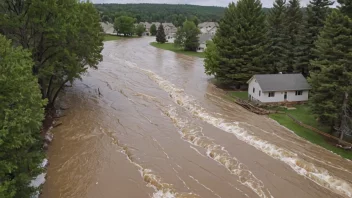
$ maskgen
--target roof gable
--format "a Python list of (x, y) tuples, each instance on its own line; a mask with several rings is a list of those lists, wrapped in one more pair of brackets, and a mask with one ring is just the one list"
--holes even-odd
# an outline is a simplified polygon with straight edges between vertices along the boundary
[(263, 92), (272, 91), (285, 91), (306, 90), (310, 90), (311, 88), (307, 81), (302, 74), (266, 74), (262, 75), (254, 75), (248, 82), (255, 78), (262, 89)]

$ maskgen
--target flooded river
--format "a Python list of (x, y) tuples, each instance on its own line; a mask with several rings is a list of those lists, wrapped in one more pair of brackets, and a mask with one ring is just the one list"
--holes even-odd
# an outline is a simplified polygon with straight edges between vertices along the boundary
[(151, 38), (105, 42), (104, 61), (100, 63), (98, 70), (90, 70), (80, 81), (76, 81), (71, 88), (67, 88), (60, 101), (70, 108), (64, 112), (65, 116), (59, 120), (64, 124), (54, 129), (55, 138), (48, 152), (49, 163), (47, 180), (43, 188), (42, 198), (131, 198), (160, 197), (209, 198), (276, 197), (291, 198), (352, 197), (352, 162), (305, 141), (267, 117), (254, 114), (232, 103), (222, 99), (223, 93), (208, 82), (210, 78), (204, 74), (203, 59), (177, 54), (150, 46)]

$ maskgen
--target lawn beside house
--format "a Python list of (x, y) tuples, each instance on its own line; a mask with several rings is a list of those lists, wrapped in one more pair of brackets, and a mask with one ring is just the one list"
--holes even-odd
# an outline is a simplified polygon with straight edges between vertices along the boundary
[(244, 100), (248, 100), (248, 92), (246, 91), (230, 91), (229, 94), (230, 96)]
[[(320, 146), (337, 154), (343, 157), (351, 160), (352, 158), (352, 152), (350, 151), (346, 151), (342, 149), (338, 148), (331, 144), (326, 141), (323, 136), (301, 126), (296, 123), (290, 118), (285, 114), (272, 114), (268, 116), (270, 117), (270, 118), (276, 121), (281, 125), (293, 131), (294, 133), (310, 142)], [(300, 121), (304, 121), (303, 119), (299, 119)]]
[(185, 51), (181, 48), (179, 48), (175, 47), (173, 43), (165, 43), (163, 44), (155, 42), (153, 42), (149, 44), (157, 48), (167, 50), (172, 51), (176, 53), (182, 54), (190, 56), (193, 56), (201, 58), (205, 58), (205, 53), (201, 52), (197, 52)]
[[(289, 129), (299, 136), (305, 139), (310, 142), (320, 146), (337, 154), (347, 159), (352, 159), (352, 151), (346, 151), (342, 149), (338, 148), (326, 141), (325, 137), (309, 129), (307, 129), (299, 125), (295, 122), (289, 117), (285, 114), (270, 114), (269, 117), (277, 122), (281, 125)], [(298, 120), (305, 124), (313, 127), (327, 133), (329, 132), (330, 128), (319, 123), (307, 104), (301, 105), (296, 105), (294, 109), (289, 110), (285, 108), (278, 107), (273, 109), (282, 111), (289, 114)], [(248, 99), (248, 91), (231, 91), (227, 94), (233, 99), (238, 98), (244, 100)]]

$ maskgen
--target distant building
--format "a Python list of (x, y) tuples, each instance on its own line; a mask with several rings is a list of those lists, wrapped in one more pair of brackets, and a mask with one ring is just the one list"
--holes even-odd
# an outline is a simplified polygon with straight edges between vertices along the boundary
[(218, 23), (216, 22), (203, 22), (205, 23), (200, 23), (198, 26), (198, 27), (200, 30), (202, 34), (208, 34), (215, 35), (218, 28)]
[(108, 23), (100, 22), (100, 24), (102, 28), (104, 33), (107, 34), (111, 34), (116, 35), (116, 30), (115, 32), (114, 25), (110, 23)]
[(174, 43), (176, 35), (176, 33), (170, 33), (166, 35), (166, 39), (168, 43)]
[(308, 101), (308, 95), (311, 88), (307, 81), (302, 74), (265, 74), (263, 75), (254, 75), (247, 83), (249, 84), (248, 91), (249, 99), (253, 101), (264, 103), (297, 103), (304, 102)]
[(214, 36), (214, 35), (207, 33), (199, 35), (199, 44), (200, 44), (197, 50), (197, 52), (204, 52), (207, 46), (206, 45), (207, 41), (212, 40), (212, 39)]
[[(138, 24), (140, 24), (144, 25), (145, 29), (145, 31), (144, 35), (147, 36), (151, 36), (150, 29), (153, 24), (155, 24), (157, 30), (160, 25), (160, 23), (158, 22), (151, 22), (153, 23), (145, 22), (141, 22)], [(177, 32), (177, 28), (171, 23), (162, 23), (164, 28), (165, 34), (166, 35), (173, 34)]]

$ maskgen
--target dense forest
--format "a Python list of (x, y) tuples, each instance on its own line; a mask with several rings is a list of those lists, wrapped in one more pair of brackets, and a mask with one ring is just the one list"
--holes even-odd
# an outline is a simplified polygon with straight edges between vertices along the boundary
[[(129, 16), (137, 19), (137, 22), (173, 22), (178, 20), (182, 20), (188, 18), (195, 16), (202, 22), (209, 21), (219, 21), (223, 16), (225, 8), (221, 7), (208, 6), (186, 5), (155, 4), (95, 4), (96, 7), (100, 12), (102, 19), (105, 23), (107, 21), (114, 22), (115, 17), (124, 16)], [(263, 8), (264, 12), (268, 10), (267, 8)]]

